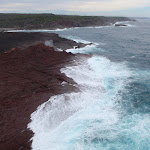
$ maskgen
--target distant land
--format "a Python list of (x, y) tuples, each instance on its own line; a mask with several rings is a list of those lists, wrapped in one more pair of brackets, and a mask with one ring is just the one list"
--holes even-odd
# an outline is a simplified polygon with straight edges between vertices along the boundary
[(146, 17), (134, 17), (132, 18), (136, 20), (137, 19), (150, 19), (150, 18)]
[[(32, 138), (34, 133), (28, 128), (28, 125), (31, 120), (31, 114), (36, 111), (37, 107), (47, 101), (51, 96), (59, 94), (74, 92), (80, 90), (76, 87), (76, 83), (59, 70), (67, 65), (73, 64), (78, 60), (91, 57), (92, 55), (67, 53), (65, 50), (73, 48), (77, 49), (86, 46), (87, 44), (74, 42), (76, 41), (63, 38), (56, 34), (52, 33), (38, 33), (30, 32), (32, 33), (22, 32), (2, 32), (9, 30), (16, 29), (20, 30), (25, 29), (50, 29), (78, 27), (97, 26), (101, 26), (110, 25), (120, 21), (131, 21), (132, 19), (123, 17), (83, 16), (71, 16), (48, 14), (0, 14), (0, 64), (1, 68), (0, 81), (0, 119), (0, 150), (30, 150), (31, 148)], [(89, 43), (90, 46), (92, 43)]]
[(16, 29), (55, 29), (59, 28), (61, 29), (65, 28), (78, 27), (97, 26), (104, 26), (112, 24), (119, 21), (129, 21), (134, 20), (126, 17), (113, 17), (95, 16), (84, 16), (68, 15), (64, 15), (46, 14), (18, 14), (12, 13), (8, 14), (0, 13), (0, 26), (1, 30)]
[[(72, 91), (78, 89), (74, 86), (75, 82), (70, 78), (69, 78), (64, 74), (60, 72), (60, 69), (65, 67), (67, 64), (71, 64), (77, 57), (73, 54), (65, 52), (66, 48), (67, 49), (75, 47), (77, 48), (85, 46), (85, 44), (77, 43), (74, 41), (59, 37), (57, 34), (51, 33), (22, 33), (24, 32), (10, 33), (5, 32), (0, 34), (0, 52), (4, 50), (9, 50), (4, 53), (0, 53), (0, 67), (2, 73), (0, 75), (0, 119), (0, 150), (30, 150), (31, 139), (33, 135), (32, 131), (31, 131), (26, 127), (30, 121), (30, 115), (36, 110), (38, 106), (47, 101), (52, 95), (61, 94)], [(53, 40), (53, 47), (45, 46), (48, 45), (43, 42), (48, 40)], [(63, 49), (64, 51), (57, 51), (57, 47), (59, 49)], [(62, 85), (63, 81), (67, 84)]]

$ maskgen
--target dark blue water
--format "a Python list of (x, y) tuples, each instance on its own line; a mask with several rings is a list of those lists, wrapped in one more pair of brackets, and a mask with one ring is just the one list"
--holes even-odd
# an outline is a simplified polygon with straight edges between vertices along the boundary
[[(74, 53), (80, 53), (93, 54), (93, 56), (86, 61), (84, 60), (79, 60), (79, 62), (72, 66), (67, 67), (61, 70), (64, 73), (69, 77), (74, 79), (81, 91), (82, 92), (59, 95), (51, 98), (47, 103), (42, 105), (36, 114), (32, 115), (32, 121), (30, 128), (36, 133), (32, 145), (33, 149), (62, 150), (150, 150), (150, 19), (142, 19), (135, 22), (125, 22), (130, 25), (127, 27), (116, 27), (82, 28), (72, 29), (61, 31), (54, 31), (62, 36), (79, 41), (87, 41), (95, 43), (95, 45), (86, 47), (78, 50), (74, 49), (68, 50)], [(66, 99), (69, 100), (66, 104)]]
[[(73, 36), (74, 37), (89, 41), (99, 43), (98, 47), (96, 48), (100, 48), (95, 51), (92, 50), (87, 52), (92, 54), (101, 55), (106, 57), (109, 59), (114, 62), (126, 62), (128, 66), (135, 74), (132, 78), (133, 82), (129, 83), (131, 84), (125, 87), (129, 89), (127, 97), (130, 98), (130, 102), (132, 102), (134, 107), (133, 110), (129, 110), (127, 111), (135, 112), (139, 111), (141, 112), (145, 112), (145, 113), (150, 111), (150, 19), (140, 19), (142, 20), (138, 20), (135, 22), (128, 22), (126, 23), (131, 25), (128, 27), (122, 27), (118, 28), (116, 27), (94, 28), (85, 28), (73, 30), (69, 30), (61, 32), (57, 32), (61, 35), (65, 37), (70, 37), (71, 34), (73, 40)], [(124, 99), (126, 99), (126, 95), (123, 95)]]

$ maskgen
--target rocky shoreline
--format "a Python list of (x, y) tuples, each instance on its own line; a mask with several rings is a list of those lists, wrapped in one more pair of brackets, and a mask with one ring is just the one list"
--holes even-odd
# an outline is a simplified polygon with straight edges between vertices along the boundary
[[(45, 46), (44, 41), (47, 40), (53, 40), (54, 45), (62, 49), (72, 48), (74, 46), (85, 46), (81, 43), (77, 43), (73, 41), (58, 37), (59, 36), (55, 34), (35, 33), (5, 33), (4, 36), (0, 35), (1, 39), (3, 39), (3, 43), (0, 47), (1, 52), (6, 52), (0, 54), (0, 68), (1, 72), (0, 77), (0, 118), (1, 116), (0, 125), (0, 149), (5, 150), (16, 150), (20, 149), (25, 150), (30, 150), (31, 141), (30, 140), (33, 135), (32, 131), (31, 131), (26, 127), (30, 121), (30, 117), (31, 113), (35, 111), (37, 107), (49, 99), (52, 95), (61, 94), (66, 92), (70, 92), (73, 90), (77, 90), (74, 85), (74, 81), (66, 76), (60, 72), (60, 69), (75, 59), (75, 55), (64, 51), (56, 51), (54, 47)], [(64, 82), (68, 83), (62, 86), (63, 81)], [(21, 43), (25, 43), (24, 45)]]
[(74, 47), (78, 48), (83, 47), (86, 45), (82, 43), (76, 43), (75, 41), (64, 38), (58, 36), (58, 34), (52, 33), (32, 32), (29, 33), (25, 32), (3, 32), (5, 33), (0, 33), (0, 53), (6, 52), (9, 51), (13, 48), (25, 49), (29, 47), (29, 46), (36, 45), (40, 43), (47, 43), (51, 46), (52, 46), (57, 49), (57, 48), (63, 50), (69, 49)]
[[(0, 118), (1, 116), (0, 125), (0, 149), (5, 150), (15, 150), (19, 149), (26, 150), (30, 150), (31, 142), (30, 140), (33, 135), (32, 131), (27, 128), (28, 123), (31, 121), (30, 116), (36, 109), (40, 105), (48, 100), (52, 96), (57, 94), (61, 94), (73, 91), (78, 90), (74, 85), (74, 81), (66, 76), (60, 72), (60, 69), (64, 67), (68, 64), (72, 63), (72, 60), (76, 59), (76, 55), (72, 54), (64, 51), (71, 48), (80, 48), (85, 46), (88, 44), (79, 43), (75, 42), (75, 41), (63, 38), (54, 33), (40, 33), (36, 32), (32, 33), (22, 32), (0, 32), (0, 68), (1, 72), (0, 77)], [(110, 25), (110, 20), (104, 22), (95, 22), (95, 25)], [(76, 25), (69, 24), (66, 21), (66, 25), (60, 27), (60, 28), (67, 27), (75, 27)], [(78, 26), (89, 26), (92, 22), (86, 23), (81, 24)], [(111, 22), (115, 23), (117, 21), (112, 19)], [(63, 82), (68, 83), (62, 86), (62, 85)]]
[(10, 28), (18, 30), (24, 30), (30, 29), (28, 30), (37, 29), (46, 29), (51, 30), (68, 28), (77, 27), (85, 27), (94, 26), (92, 27), (101, 26), (107, 26), (115, 23), (121, 21), (132, 21), (134, 20), (126, 17), (113, 17), (95, 16), (85, 16), (69, 15), (65, 15), (47, 14), (15, 14), (11, 13), (9, 14), (0, 14), (0, 18), (1, 22), (0, 27), (1, 30), (6, 30)]
[[(0, 125), (0, 149), (5, 150), (31, 150), (31, 138), (34, 134), (26, 127), (30, 121), (30, 116), (36, 109), (40, 105), (45, 102), (53, 95), (60, 94), (73, 91), (78, 90), (74, 85), (74, 81), (66, 76), (60, 72), (60, 69), (64, 67), (68, 64), (72, 63), (72, 60), (76, 59), (76, 56), (73, 54), (65, 52), (66, 49), (75, 48), (80, 48), (86, 46), (86, 44), (80, 43), (60, 37), (56, 34), (52, 33), (43, 33), (7, 32), (3, 32), (12, 29), (54, 29), (61, 28), (59, 29), (75, 27), (100, 26), (105, 26), (120, 21), (130, 21), (131, 19), (123, 17), (102, 17), (94, 16), (96, 17), (86, 16), (68, 16), (48, 14), (0, 14), (1, 23), (0, 30), (0, 72), (1, 70), (0, 79), (0, 118), (1, 116)], [(62, 86), (63, 82), (67, 83)]]

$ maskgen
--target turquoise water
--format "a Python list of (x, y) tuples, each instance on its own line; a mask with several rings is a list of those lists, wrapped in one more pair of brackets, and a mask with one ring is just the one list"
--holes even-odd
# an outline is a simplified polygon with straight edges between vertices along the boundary
[(150, 150), (150, 41), (150, 22), (149, 18), (144, 20), (139, 20), (136, 22), (126, 22), (131, 25), (127, 27), (113, 27), (115, 26), (100, 28), (80, 28), (61, 31), (54, 31), (60, 35), (78, 41), (87, 42), (87, 41), (95, 43), (94, 45), (79, 49), (71, 49), (67, 52), (93, 54), (93, 56), (88, 59), (84, 57), (70, 66), (61, 69), (62, 72), (75, 81), (81, 92), (58, 95), (51, 97), (49, 101), (38, 107), (37, 111), (31, 115), (32, 122), (29, 125), (35, 134), (33, 138), (32, 148), (35, 150)]

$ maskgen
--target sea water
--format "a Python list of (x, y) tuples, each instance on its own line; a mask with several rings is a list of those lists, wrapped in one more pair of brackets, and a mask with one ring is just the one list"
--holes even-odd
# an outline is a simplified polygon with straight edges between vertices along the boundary
[[(33, 150), (150, 150), (150, 41), (150, 19), (141, 19), (134, 22), (126, 22), (127, 27), (117, 27), (113, 26), (101, 28), (78, 28), (61, 31), (54, 31), (61, 36), (81, 42), (89, 43), (91, 42), (94, 44), (80, 49), (70, 49), (66, 51), (74, 53), (92, 54), (92, 56), (88, 58), (81, 58), (73, 64), (61, 69), (61, 72), (64, 73), (75, 81), (80, 91), (53, 96), (46, 102), (37, 108), (37, 109), (31, 116), (32, 121), (29, 125), (29, 127), (34, 133), (32, 145)], [(53, 31), (44, 31), (48, 33)]]

